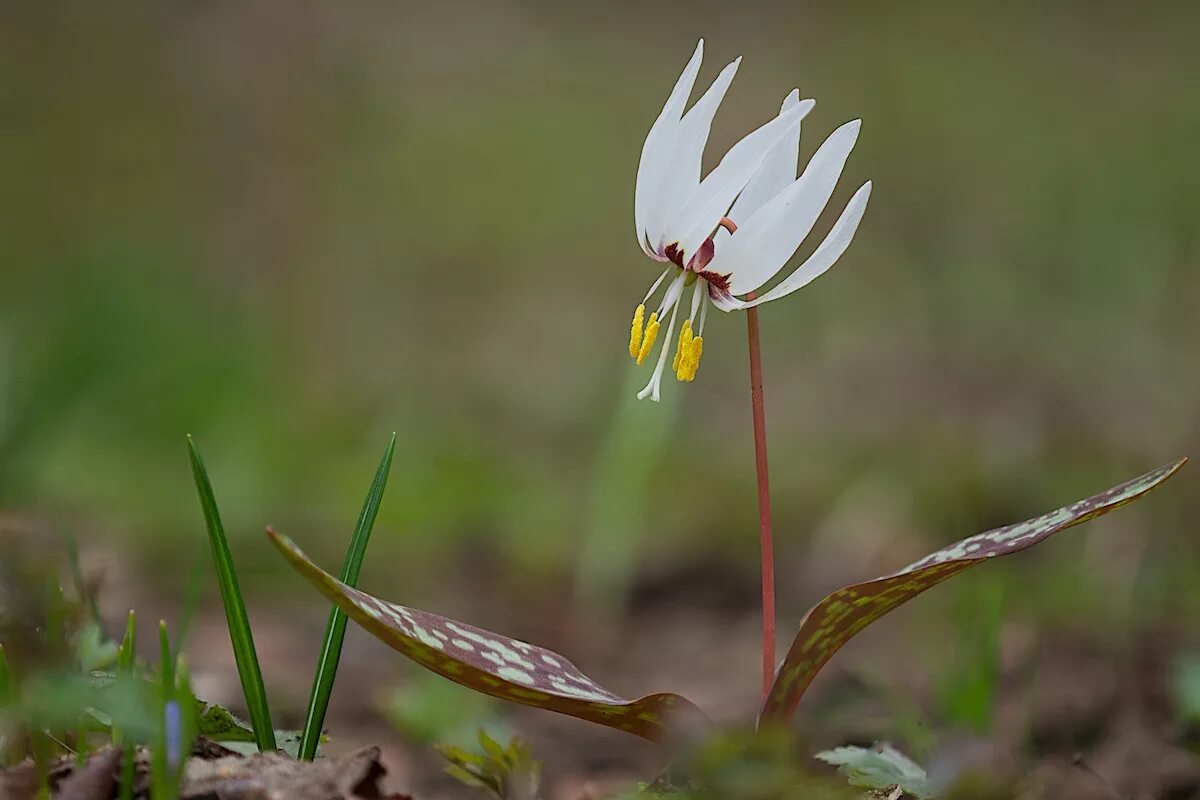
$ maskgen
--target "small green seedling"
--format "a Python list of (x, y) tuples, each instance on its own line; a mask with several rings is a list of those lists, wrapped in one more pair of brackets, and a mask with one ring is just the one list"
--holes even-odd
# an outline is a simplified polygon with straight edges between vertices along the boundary
[(475, 753), (456, 746), (440, 745), (437, 750), (449, 763), (445, 772), (468, 786), (485, 790), (498, 800), (538, 800), (540, 783), (541, 763), (533, 758), (531, 749), (524, 741), (516, 737), (511, 738), (507, 746), (503, 746), (490, 737), (484, 728), (479, 728), (478, 739), (482, 752)]

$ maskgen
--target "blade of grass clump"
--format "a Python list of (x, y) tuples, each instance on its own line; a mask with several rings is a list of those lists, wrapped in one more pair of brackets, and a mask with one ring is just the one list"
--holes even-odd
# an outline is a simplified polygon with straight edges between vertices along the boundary
[(397, 651), (443, 677), (487, 695), (523, 705), (555, 711), (656, 741), (708, 721), (690, 701), (676, 694), (655, 694), (629, 701), (601, 687), (557, 653), (464, 623), (382, 600), (347, 585), (320, 569), (288, 538), (268, 529), (268, 537), (293, 567), (359, 625)]
[(1140, 497), (1175, 474), (1187, 462), (1186, 458), (1164, 466), (1093, 496), (1032, 519), (972, 536), (940, 550), (890, 575), (845, 587), (825, 597), (805, 617), (787, 655), (778, 670), (760, 715), (760, 724), (786, 724), (813, 678), (838, 649), (868, 625), (913, 597), (960, 572), (986, 560), (1024, 550), (1061, 531), (1112, 511)]
[[(133, 800), (133, 784), (135, 773), (136, 745), (124, 743), (124, 732), (120, 726), (114, 724), (112, 732), (112, 741), (114, 746), (122, 748), (121, 768), (118, 800)], [(133, 680), (135, 669), (136, 645), (136, 613), (131, 609), (128, 616), (126, 629), (119, 648), (118, 663), (118, 676), (126, 680)]]
[(190, 434), (187, 439), (192, 469), (206, 524), (232, 646), (247, 707), (260, 751), (267, 752), (275, 750), (276, 746), (265, 689), (250, 626), (232, 557), (225, 535), (208, 475)]
[[(298, 751), (299, 760), (312, 761), (315, 757), (339, 662), (347, 621), (346, 614), (334, 605), (327, 622), (314, 678)], [(364, 556), (386, 485), (394, 453), (396, 437), (393, 433), (380, 462), (360, 512), (345, 558), (340, 576), (341, 582), (352, 587), (356, 586)]]

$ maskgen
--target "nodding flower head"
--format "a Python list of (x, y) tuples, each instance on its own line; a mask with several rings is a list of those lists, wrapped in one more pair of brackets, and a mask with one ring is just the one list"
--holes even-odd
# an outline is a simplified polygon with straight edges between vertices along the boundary
[[(701, 161), (714, 115), (740, 64), (740, 57), (725, 67), (705, 93), (684, 113), (703, 58), (702, 39), (646, 137), (637, 173), (635, 197), (635, 226), (639, 244), (649, 257), (666, 265), (634, 312), (628, 353), (640, 365), (651, 355), (664, 319), (668, 326), (651, 378), (638, 397), (658, 400), (668, 349), (674, 344), (673, 372), (679, 381), (694, 381), (703, 347), (703, 333), (709, 304), (725, 312), (749, 308), (790, 294), (826, 272), (846, 250), (863, 215), (871, 189), (870, 181), (858, 189), (825, 239), (802, 264), (772, 288), (753, 300), (738, 299), (761, 288), (780, 272), (806, 238), (829, 199), (858, 136), (860, 121), (854, 120), (835, 130), (816, 152), (800, 176), (796, 177), (801, 121), (816, 104), (794, 90), (784, 99), (778, 115), (740, 140), (709, 173), (701, 178)], [(687, 289), (691, 289), (690, 311), (674, 337), (680, 304)], [(647, 304), (665, 284), (662, 297), (647, 318)]]

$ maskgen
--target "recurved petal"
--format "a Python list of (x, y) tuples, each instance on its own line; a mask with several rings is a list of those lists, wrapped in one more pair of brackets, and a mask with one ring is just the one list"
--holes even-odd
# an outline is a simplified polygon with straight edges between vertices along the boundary
[(704, 180), (692, 197), (673, 219), (670, 229), (685, 232), (681, 238), (681, 248), (687, 258), (710, 236), (722, 216), (726, 214), (734, 200), (758, 170), (767, 155), (778, 142), (798, 128), (802, 119), (816, 103), (806, 99), (749, 134), (731, 148), (721, 161)]
[(647, 209), (647, 234), (651, 248), (679, 240), (683, 232), (676, 223), (678, 210), (685, 206), (699, 188), (702, 156), (711, 128), (712, 120), (736, 73), (741, 60), (740, 56), (724, 68), (706, 92), (683, 117), (678, 126), (677, 135), (671, 145), (671, 152), (665, 162), (660, 194), (657, 202)]
[(703, 51), (703, 38), (698, 43), (692, 56), (678, 79), (663, 108), (646, 137), (642, 150), (637, 173), (635, 188), (635, 226), (640, 245), (649, 255), (653, 255), (647, 244), (647, 227), (651, 210), (659, 203), (663, 184), (663, 174), (673, 149), (673, 144), (684, 108), (693, 88), (702, 61)]
[(855, 120), (840, 127), (832, 133), (813, 156), (802, 175), (741, 223), (737, 233), (717, 253), (711, 268), (715, 271), (732, 274), (730, 292), (738, 295), (755, 290), (771, 279), (790, 259), (807, 236), (829, 200), (858, 136), (861, 121)]
[[(746, 220), (764, 204), (796, 180), (801, 127), (798, 125), (789, 129), (770, 150), (757, 170), (737, 199), (729, 213), (729, 217), (736, 223)], [(799, 106), (801, 102), (798, 90), (793, 90), (782, 103), (780, 110), (781, 115)]]
[(776, 286), (755, 300), (741, 303), (742, 308), (752, 307), (781, 298), (803, 287), (827, 271), (848, 248), (865, 211), (873, 183), (867, 181), (854, 195), (826, 238), (801, 266)]

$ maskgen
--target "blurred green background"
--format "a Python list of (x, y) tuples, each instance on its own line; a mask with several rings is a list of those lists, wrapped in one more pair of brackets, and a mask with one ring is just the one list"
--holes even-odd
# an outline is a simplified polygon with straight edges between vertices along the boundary
[[(896, 567), (940, 543), (1058, 506), (1200, 448), (1200, 341), (1193, 324), (1200, 299), (1199, 8), (1195, 3), (688, 3), (265, 3), (10, 3), (0, 26), (0, 179), (0, 506), (148, 566), (137, 579), (182, 595), (180, 577), (206, 546), (185, 456), (184, 433), (197, 436), (252, 592), (268, 586), (301, 592), (261, 538), (265, 523), (290, 533), (326, 564), (336, 563), (388, 432), (400, 441), (363, 584), (412, 602), (442, 603), (463, 584), (537, 601), (547, 587), (618, 605), (637, 575), (713, 558), (752, 582), (757, 551), (743, 317), (710, 319), (705, 360), (694, 385), (668, 384), (660, 407), (631, 401), (643, 381), (625, 355), (629, 315), (655, 273), (633, 237), (632, 186), (642, 139), (699, 36), (708, 40), (702, 85), (738, 53), (747, 57), (715, 124), (708, 162), (769, 115), (793, 85), (819, 102), (804, 124), (803, 160), (837, 124), (861, 116), (865, 128), (818, 235), (866, 178), (876, 189), (855, 245), (827, 277), (762, 314), (783, 613), (796, 618), (822, 588)], [(1190, 470), (1146, 502), (1052, 545), (1004, 573), (1063, 610), (1101, 620), (1148, 615), (1200, 609), (1194, 519), (1200, 499)]]

